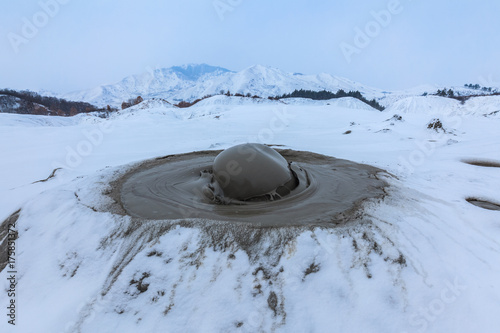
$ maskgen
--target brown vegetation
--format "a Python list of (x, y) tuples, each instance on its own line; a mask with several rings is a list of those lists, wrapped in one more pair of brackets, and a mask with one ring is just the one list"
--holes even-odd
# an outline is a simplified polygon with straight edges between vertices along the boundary
[[(137, 98), (132, 98), (127, 101), (122, 102), (121, 107), (122, 110), (138, 104), (139, 104), (145, 100), (140, 96), (135, 97)], [(108, 106), (109, 108), (109, 105)]]
[(18, 91), (7, 89), (0, 89), (0, 112), (23, 114), (44, 115), (72, 116), (81, 113), (86, 113), (94, 111), (104, 111), (95, 106), (85, 102), (76, 102), (49, 96), (41, 96), (40, 94), (30, 91)]

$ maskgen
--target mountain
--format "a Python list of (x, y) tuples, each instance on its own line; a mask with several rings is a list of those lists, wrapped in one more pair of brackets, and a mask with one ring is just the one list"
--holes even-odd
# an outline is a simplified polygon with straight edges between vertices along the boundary
[(71, 100), (85, 101), (95, 105), (104, 106), (108, 105), (117, 106), (126, 100), (140, 96), (145, 99), (156, 98), (163, 98), (174, 102), (183, 100), (191, 101), (204, 96), (218, 94), (222, 91), (236, 93), (258, 95), (262, 97), (274, 96), (289, 93), (296, 89), (321, 90), (327, 90), (336, 91), (340, 89), (348, 90), (357, 90), (369, 98), (384, 95), (381, 90), (366, 86), (347, 79), (323, 73), (315, 75), (305, 75), (298, 73), (288, 73), (275, 68), (257, 65), (235, 72), (221, 67), (217, 67), (204, 64), (194, 65), (186, 65), (152, 70), (144, 73), (127, 77), (117, 83), (98, 87), (93, 89), (65, 94), (63, 98)]
[[(99, 106), (112, 105), (117, 106), (126, 100), (140, 96), (146, 99), (155, 98), (165, 98), (179, 100), (192, 100), (199, 96), (192, 94), (182, 93), (204, 82), (210, 82), (216, 78), (227, 75), (230, 71), (224, 68), (202, 64), (200, 65), (193, 65), (175, 66), (170, 68), (152, 69), (141, 74), (129, 76), (114, 84), (104, 85), (88, 90), (74, 92), (62, 95), (65, 99), (83, 101), (92, 101)], [(183, 97), (173, 97), (177, 94)]]
[[(255, 65), (237, 72), (225, 68), (203, 64), (191, 64), (167, 68), (150, 69), (141, 74), (129, 76), (114, 84), (103, 85), (92, 89), (68, 93), (57, 96), (69, 100), (87, 102), (102, 107), (109, 106), (120, 106), (122, 102), (140, 96), (144, 99), (158, 98), (165, 99), (171, 102), (190, 101), (209, 95), (214, 95), (229, 91), (235, 93), (257, 95), (263, 97), (283, 95), (300, 89), (317, 91), (324, 90), (335, 92), (341, 89), (348, 91), (359, 91), (367, 100), (375, 99), (384, 106), (388, 106), (398, 101), (409, 97), (433, 94), (446, 87), (435, 85), (423, 85), (409, 89), (396, 91), (386, 91), (368, 86), (348, 79), (324, 73), (306, 75), (299, 73), (286, 72), (276, 68), (259, 65)], [(483, 91), (462, 86), (448, 86), (458, 95), (471, 95), (487, 93)]]
[(222, 67), (211, 66), (206, 64), (198, 64), (200, 65), (192, 64), (188, 65), (178, 66), (174, 66), (169, 69), (177, 73), (179, 77), (184, 78), (182, 79), (188, 80), (195, 81), (208, 74), (217, 74), (215, 75), (232, 72)]

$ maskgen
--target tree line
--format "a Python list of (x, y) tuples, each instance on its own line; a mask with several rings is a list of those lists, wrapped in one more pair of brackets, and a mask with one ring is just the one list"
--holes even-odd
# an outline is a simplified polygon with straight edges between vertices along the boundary
[(115, 110), (108, 106), (107, 109), (99, 108), (89, 103), (85, 102), (68, 101), (68, 100), (50, 96), (44, 96), (32, 91), (18, 91), (10, 89), (0, 89), (0, 95), (15, 97), (19, 99), (20, 105), (18, 113), (31, 114), (42, 114), (64, 116), (72, 116), (81, 113), (86, 113), (96, 111), (112, 111)]
[(485, 88), (484, 86), (482, 89), (478, 89), (481, 87), (477, 84), (472, 86), (472, 84), (468, 85), (466, 83), (465, 87), (477, 90), (481, 90), (487, 92), (487, 94), (479, 94), (459, 95), (461, 94), (455, 92), (451, 89), (443, 88), (442, 90), (438, 89), (436, 93), (432, 95), (450, 98), (458, 100), (462, 103), (464, 103), (469, 99), (474, 97), (491, 96), (496, 96), (500, 95), (500, 93), (496, 89), (494, 90), (490, 88), (483, 89)]
[[(9, 104), (4, 102), (4, 109), (8, 110), (3, 112), (12, 112), (26, 114), (72, 116), (81, 113), (85, 113), (97, 111), (104, 111), (108, 112), (118, 110), (115, 108), (111, 108), (109, 105), (105, 108), (99, 108), (89, 103), (85, 102), (70, 101), (52, 96), (44, 96), (32, 91), (18, 91), (10, 89), (0, 89), (0, 97), (3, 96), (17, 98), (16, 103), (20, 105), (15, 109), (9, 110)], [(269, 96), (268, 99), (272, 100), (276, 100), (288, 98), (307, 98), (315, 100), (325, 100), (346, 97), (353, 97), (381, 111), (385, 108), (374, 99), (368, 100), (358, 91), (345, 91), (341, 89), (334, 93), (326, 90), (316, 91), (300, 89), (280, 96)], [(139, 96), (130, 99), (122, 103), (121, 108), (125, 109), (143, 102), (143, 98)], [(208, 95), (190, 102), (182, 101), (174, 105), (181, 108), (189, 107), (204, 99), (214, 96), (212, 95)], [(236, 93), (234, 94), (229, 91), (221, 91), (221, 95), (251, 98), (262, 98), (256, 95)], [(11, 105), (14, 104), (11, 99)]]
[(498, 92), (497, 89), (495, 89), (491, 87), (482, 87), (478, 84), (464, 84), (464, 87), (471, 89), (477, 90), (481, 90), (485, 92), (492, 92), (494, 93)]
[(370, 100), (366, 99), (359, 91), (349, 91), (347, 92), (342, 89), (339, 90), (335, 93), (325, 90), (320, 91), (316, 91), (300, 89), (301, 90), (294, 90), (292, 93), (284, 94), (283, 95), (274, 97), (274, 99), (293, 98), (307, 98), (315, 100), (324, 100), (340, 98), (345, 97), (352, 97), (357, 99), (367, 104), (380, 111), (386, 109), (374, 99)]

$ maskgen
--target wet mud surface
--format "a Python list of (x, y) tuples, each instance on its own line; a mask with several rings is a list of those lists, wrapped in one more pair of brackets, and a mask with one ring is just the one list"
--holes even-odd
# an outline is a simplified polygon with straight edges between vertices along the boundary
[(112, 183), (113, 190), (111, 195), (121, 207), (124, 214), (143, 220), (199, 219), (246, 224), (261, 227), (304, 226), (331, 226), (345, 223), (358, 218), (362, 209), (362, 204), (365, 200), (383, 197), (388, 184), (378, 176), (386, 171), (371, 166), (309, 152), (289, 150), (277, 150), (297, 173), (300, 183), (292, 193), (277, 200), (250, 201), (216, 205), (202, 189), (208, 184), (214, 159), (222, 151), (204, 151), (178, 155), (171, 155), (143, 162)]
[[(282, 198), (290, 194), (302, 183), (301, 190), (305, 189), (309, 184), (306, 172), (295, 164), (290, 163), (274, 149), (262, 144), (247, 143), (228, 148), (215, 157), (212, 170), (206, 170), (204, 173), (213, 174), (213, 178), (207, 186), (208, 197), (225, 204), (247, 204), (247, 201), (270, 201)], [(303, 178), (301, 182), (298, 178)]]
[[(466, 198), (466, 201), (478, 207), (489, 210), (500, 210), (500, 205), (486, 200), (482, 200), (474, 197)], [(470, 165), (482, 167), (493, 168), (500, 168), (500, 162), (489, 160), (467, 159), (463, 159), (462, 162)]]
[(466, 201), (478, 207), (489, 210), (496, 210), (500, 211), (500, 205), (495, 203), (484, 200), (482, 200), (475, 198), (467, 198)]

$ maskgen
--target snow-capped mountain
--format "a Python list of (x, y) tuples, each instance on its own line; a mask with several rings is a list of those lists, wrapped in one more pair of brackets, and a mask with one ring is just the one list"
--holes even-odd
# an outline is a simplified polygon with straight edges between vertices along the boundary
[(146, 99), (153, 98), (163, 98), (172, 101), (190, 101), (208, 95), (218, 94), (222, 91), (236, 93), (258, 95), (262, 97), (274, 96), (291, 92), (296, 89), (323, 90), (336, 91), (340, 89), (349, 90), (357, 90), (371, 98), (384, 95), (381, 90), (369, 87), (347, 79), (323, 73), (315, 75), (305, 75), (298, 73), (288, 73), (275, 68), (258, 65), (250, 67), (238, 72), (231, 71), (224, 68), (203, 64), (199, 65), (188, 65), (150, 70), (144, 73), (127, 77), (115, 84), (105, 85), (93, 89), (65, 94), (61, 97), (71, 100), (85, 101), (99, 106), (112, 105), (117, 105), (126, 100), (140, 96)]
[(122, 102), (130, 98), (140, 96), (144, 98), (171, 98), (174, 93), (178, 93), (197, 85), (198, 82), (205, 82), (210, 81), (217, 77), (223, 76), (230, 71), (226, 69), (203, 64), (201, 65), (196, 65), (176, 66), (165, 69), (151, 69), (140, 74), (127, 77), (115, 84), (105, 85), (88, 90), (69, 93), (62, 96), (64, 99), (83, 101), (91, 101), (92, 104), (101, 106), (110, 105), (118, 105)]
[[(388, 91), (372, 87), (344, 78), (325, 73), (304, 75), (305, 74), (286, 72), (276, 68), (259, 65), (255, 65), (237, 72), (220, 67), (212, 66), (205, 64), (191, 64), (166, 68), (149, 69), (143, 73), (126, 77), (118, 83), (100, 86), (89, 90), (73, 92), (57, 96), (69, 100), (87, 102), (100, 107), (111, 106), (120, 106), (122, 102), (140, 96), (145, 99), (158, 98), (165, 99), (171, 102), (190, 101), (209, 95), (214, 95), (229, 91), (235, 93), (257, 95), (263, 97), (282, 95), (300, 89), (319, 91), (324, 90), (335, 92), (341, 89), (348, 91), (358, 91), (368, 99), (375, 99), (384, 106), (388, 106), (402, 99), (436, 93), (442, 86), (427, 84), (408, 89), (396, 91)], [(470, 95), (481, 94), (481, 91), (459, 86), (448, 86), (458, 95)]]

